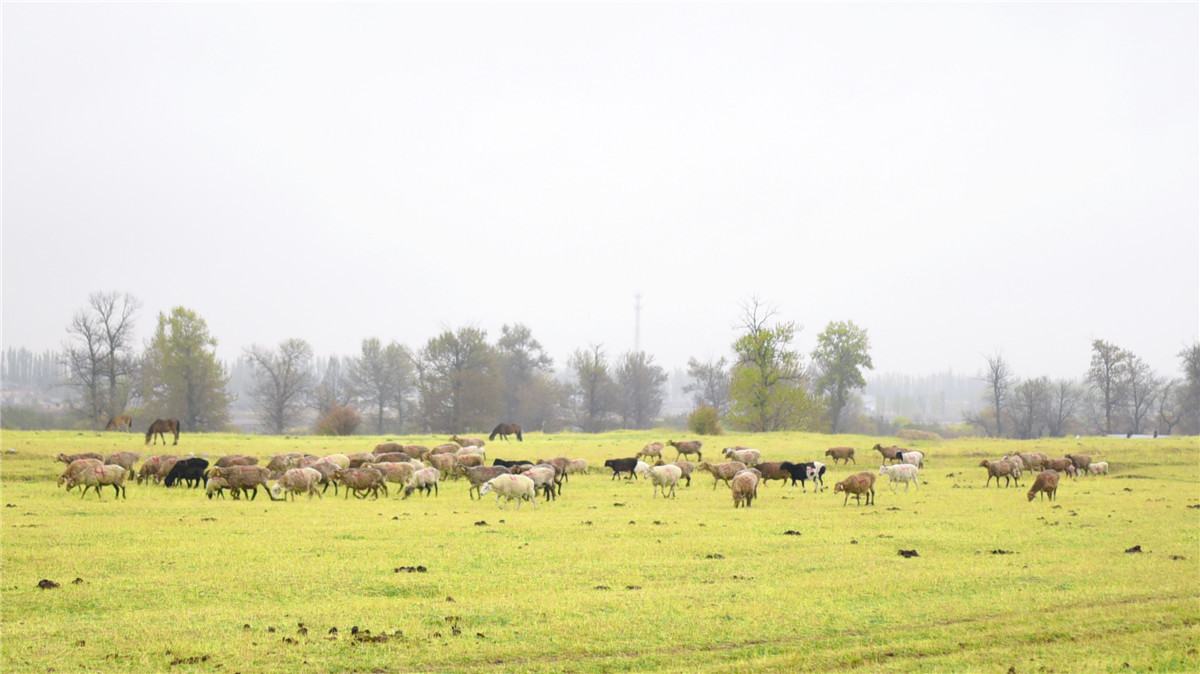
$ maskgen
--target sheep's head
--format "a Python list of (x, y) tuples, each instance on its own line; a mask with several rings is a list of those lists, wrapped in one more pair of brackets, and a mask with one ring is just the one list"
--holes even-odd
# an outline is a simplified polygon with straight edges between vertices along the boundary
[(984, 468), (990, 467), (991, 463), (990, 461), (985, 459), (980, 462), (979, 466), (982, 467), (986, 467)]
[(887, 466), (885, 465), (881, 465), (879, 470), (879, 474), (883, 475), (888, 473)]
[(839, 493), (845, 491), (846, 486), (844, 480), (843, 482), (839, 482), (835, 484), (834, 492)]

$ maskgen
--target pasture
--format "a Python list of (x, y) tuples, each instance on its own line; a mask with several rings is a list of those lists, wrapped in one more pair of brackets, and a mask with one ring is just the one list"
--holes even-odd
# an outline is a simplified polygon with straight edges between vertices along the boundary
[[(592, 474), (572, 477), (557, 501), (501, 511), (493, 498), (469, 501), (466, 481), (445, 481), (438, 497), (347, 499), (333, 496), (294, 502), (207, 500), (202, 490), (131, 484), (122, 502), (106, 487), (101, 500), (56, 488), (56, 453), (135, 451), (150, 454), (138, 433), (3, 432), (1, 473), (3, 672), (163, 672), (644, 671), (961, 671), (1001, 672), (1200, 671), (1200, 445), (1196, 438), (906, 441), (884, 438), (786, 433), (705, 438), (705, 459), (718, 459), (721, 447), (739, 444), (759, 448), (765, 460), (813, 460), (834, 444), (856, 446), (858, 466), (830, 465), (824, 494), (769, 483), (750, 509), (734, 509), (729, 490), (702, 473), (673, 500), (652, 497), (648, 481), (610, 480), (603, 459), (630, 456), (646, 443), (679, 433), (527, 434), (524, 442), (488, 442), (488, 463), (495, 458), (582, 457), (592, 463)], [(1028, 473), (1017, 488), (986, 488), (980, 461), (1016, 451), (1088, 452), (1112, 465), (1109, 477), (1063, 478), (1056, 503), (1026, 500)], [(445, 437), (272, 437), (184, 433), (173, 452), (199, 455), (360, 452), (387, 438), (433, 446)], [(880, 479), (875, 507), (844, 506), (832, 483), (860, 470), (878, 472), (877, 440), (921, 449), (928, 456), (920, 490), (895, 493)], [(39, 590), (41, 578), (61, 585)]]

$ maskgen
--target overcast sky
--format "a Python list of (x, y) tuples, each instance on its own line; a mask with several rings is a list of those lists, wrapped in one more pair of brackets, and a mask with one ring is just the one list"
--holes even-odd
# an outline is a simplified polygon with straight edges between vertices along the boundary
[(868, 328), (880, 372), (978, 371), (984, 354), (1001, 349), (1019, 374), (1081, 375), (1091, 339), (1105, 337), (1144, 355), (1160, 370), (1178, 372), (1175, 354), (1200, 331), (1197, 4), (836, 5), (270, 5), (5, 4), (3, 10), (3, 338), (5, 346), (57, 347), (71, 315), (95, 289), (128, 291), (142, 300), (141, 333), (148, 336), (156, 313), (179, 303), (201, 312), (229, 358), (247, 345), (303, 336), (321, 353), (352, 353), (363, 336), (394, 338), (415, 347), (441, 328), (476, 324), (495, 336), (504, 322), (525, 321), (561, 364), (572, 349), (598, 341), (614, 354), (632, 347), (634, 293), (643, 293), (642, 345), (668, 367), (728, 352), (740, 301), (756, 294), (804, 327), (798, 344), (807, 352), (826, 322), (849, 318)]

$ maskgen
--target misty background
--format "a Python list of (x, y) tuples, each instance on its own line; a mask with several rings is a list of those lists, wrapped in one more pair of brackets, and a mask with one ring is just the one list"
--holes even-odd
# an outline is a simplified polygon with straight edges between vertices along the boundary
[(807, 356), (828, 322), (852, 320), (868, 332), (873, 363), (861, 399), (870, 413), (953, 423), (984, 407), (987, 357), (1002, 354), (1017, 376), (1084, 379), (1098, 339), (1135, 353), (1165, 381), (1185, 375), (1178, 356), (1200, 333), (1197, 9), (1195, 5), (514, 5), (5, 5), (3, 9), (3, 343), (30, 356), (5, 358), (5, 397), (73, 406), (70, 387), (31, 386), (41, 356), (50, 382), (63, 380), (68, 324), (95, 291), (129, 292), (141, 303), (130, 338), (139, 350), (152, 338), (157, 314), (184, 305), (205, 319), (228, 375), (234, 419), (249, 422), (246, 348), (302, 337), (320, 358), (355, 356), (368, 336), (418, 349), (436, 334), (470, 325), (497, 339), (503, 325), (526, 324), (553, 361), (555, 378), (567, 382), (574, 350), (601, 343), (612, 358), (635, 349), (635, 294), (641, 294), (639, 345), (666, 372), (662, 417), (689, 412), (687, 359), (731, 358), (744, 302), (757, 296), (799, 327), (793, 347)]

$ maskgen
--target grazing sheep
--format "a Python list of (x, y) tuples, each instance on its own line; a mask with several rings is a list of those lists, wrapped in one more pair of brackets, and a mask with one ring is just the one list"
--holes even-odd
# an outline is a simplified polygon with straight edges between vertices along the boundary
[(428, 457), (430, 464), (440, 472), (449, 474), (452, 473), (457, 459), (456, 455), (449, 453), (442, 453), (438, 454), (432, 454)]
[(485, 442), (482, 438), (460, 437), (456, 435), (451, 435), (450, 441), (462, 447), (472, 446), (481, 448), (485, 446)]
[(1092, 462), (1092, 458), (1088, 455), (1072, 454), (1066, 454), (1064, 458), (1069, 459), (1074, 465), (1078, 471), (1079, 474), (1088, 474), (1088, 468)]
[(434, 455), (448, 453), (455, 453), (462, 447), (456, 443), (444, 443), (431, 449), (429, 454)]
[(255, 466), (233, 466), (225, 468), (214, 468), (209, 473), (209, 478), (220, 477), (226, 480), (235, 499), (242, 495), (246, 495), (252, 500), (256, 499), (259, 486), (264, 487), (270, 500), (276, 500), (268, 482), (271, 473), (266, 467), (254, 465)]
[(428, 467), (415, 471), (411, 479), (404, 489), (404, 498), (407, 499), (415, 490), (423, 490), (428, 498), (431, 492), (436, 496), (438, 492), (438, 484), (440, 477), (440, 472), (438, 468), (434, 467)]
[(228, 467), (238, 465), (257, 465), (259, 458), (245, 455), (234, 454), (232, 455), (226, 455), (218, 458), (214, 465), (217, 467)]
[(500, 497), (505, 496), (506, 502), (517, 501), (517, 509), (519, 510), (523, 501), (529, 501), (536, 510), (536, 494), (533, 480), (523, 475), (516, 475), (508, 474), (498, 476), (484, 483), (479, 491), (480, 497), (494, 491), (497, 496), (497, 504), (500, 505)]
[(101, 486), (113, 486), (116, 496), (122, 498), (127, 498), (124, 482), (127, 472), (125, 468), (117, 465), (89, 465), (82, 470), (77, 479), (79, 483), (84, 485), (81, 495), (81, 499), (85, 496), (89, 488), (94, 489), (98, 499), (101, 499)]
[(118, 465), (122, 467), (126, 470), (127, 475), (133, 475), (135, 465), (140, 458), (140, 453), (124, 451), (109, 455), (103, 462), (107, 465)]
[(304, 468), (293, 468), (286, 471), (277, 483), (284, 489), (285, 495), (290, 494), (294, 502), (297, 493), (307, 493), (310, 500), (314, 494), (321, 498), (321, 493), (317, 491), (316, 487), (323, 479), (322, 473), (310, 467)]
[(687, 460), (677, 460), (672, 463), (681, 469), (681, 478), (687, 481), (687, 486), (690, 487), (692, 478), (691, 477), (697, 465)]
[(145, 481), (153, 479), (156, 483), (159, 479), (159, 468), (163, 457), (155, 455), (147, 458), (142, 464), (137, 473), (136, 478), (137, 483), (141, 484)]
[(748, 466), (754, 466), (758, 464), (761, 459), (761, 454), (758, 449), (732, 447), (723, 449), (723, 456), (733, 461), (737, 461), (745, 464)]
[(1109, 463), (1106, 461), (1097, 461), (1089, 464), (1088, 468), (1088, 472), (1093, 475), (1107, 475), (1109, 470)]
[(371, 452), (375, 454), (380, 454), (400, 452), (404, 452), (405, 448), (403, 444), (394, 442), (378, 443)]
[(374, 463), (376, 459), (376, 455), (372, 453), (355, 453), (347, 455), (349, 462), (348, 467), (352, 469), (356, 468), (360, 468), (368, 464)]
[(1020, 476), (1019, 470), (1016, 464), (1012, 462), (1001, 460), (994, 461), (988, 460), (984, 460), (980, 462), (979, 466), (987, 469), (988, 473), (988, 478), (985, 487), (990, 486), (990, 481), (994, 478), (997, 482), (997, 487), (999, 487), (999, 480), (1002, 476), (1006, 481), (1006, 487), (1010, 486), (1010, 479), (1014, 486), (1019, 486), (1018, 480)]
[(629, 478), (634, 477), (634, 471), (638, 462), (636, 457), (631, 458), (611, 459), (605, 461), (604, 466), (611, 469), (613, 472), (611, 479), (616, 479), (622, 473), (629, 473)]
[(353, 492), (357, 498), (364, 498), (368, 494), (360, 492), (369, 492), (372, 497), (377, 499), (381, 490), (386, 497), (388, 492), (384, 475), (381, 471), (371, 465), (367, 465), (357, 468), (339, 469), (336, 475), (346, 490), (345, 499)]
[(845, 463), (856, 462), (855, 455), (855, 450), (851, 447), (840, 446), (838, 447), (832, 447), (827, 449), (824, 455), (832, 458), (836, 466), (839, 460)]
[(735, 508), (742, 507), (751, 507), (753, 499), (757, 496), (757, 489), (759, 478), (757, 471), (750, 469), (743, 469), (735, 474), (732, 478), (730, 486)]
[(761, 477), (761, 482), (764, 487), (769, 480), (779, 480), (785, 483), (791, 478), (790, 473), (782, 468), (782, 462), (767, 462), (756, 464), (754, 467), (759, 470)]
[(1065, 458), (1049, 459), (1044, 462), (1044, 468), (1056, 471), (1060, 473), (1067, 473), (1074, 470), (1075, 467), (1073, 462), (1069, 459), (1064, 457)]
[(70, 464), (75, 460), (88, 458), (89, 459), (94, 459), (98, 461), (103, 461), (104, 457), (97, 453), (91, 452), (86, 452), (84, 453), (68, 455), (61, 453), (57, 455), (56, 460), (65, 464)]
[(1027, 494), (1027, 500), (1032, 501), (1039, 492), (1052, 501), (1055, 500), (1059, 481), (1059, 476), (1057, 472), (1053, 470), (1045, 470), (1038, 474), (1032, 486)]
[(170, 488), (182, 481), (190, 488), (197, 488), (203, 485), (206, 477), (206, 471), (210, 465), (207, 460), (195, 456), (177, 461), (163, 480), (164, 486)]
[(375, 464), (379, 463), (408, 462), (412, 459), (408, 454), (401, 452), (393, 452), (391, 453), (383, 453), (374, 455), (374, 459), (370, 463)]
[(923, 468), (924, 453), (915, 450), (913, 451), (905, 451), (900, 454), (900, 461), (901, 463), (915, 466), (919, 468)]
[(164, 480), (173, 468), (175, 464), (187, 457), (171, 455), (163, 455), (158, 465), (158, 473), (155, 477), (155, 482), (159, 483)]
[(349, 468), (350, 460), (348, 456), (344, 454), (336, 453), (325, 456), (322, 460), (339, 468)]
[(895, 493), (897, 483), (904, 482), (906, 492), (910, 483), (915, 483), (918, 489), (920, 484), (919, 475), (919, 467), (915, 464), (904, 463), (890, 466), (885, 465), (881, 465), (879, 474), (888, 476), (891, 489)]
[(896, 446), (884, 447), (880, 444), (876, 444), (873, 448), (874, 450), (879, 452), (885, 461), (900, 462), (902, 453), (907, 450)]
[(673, 440), (669, 440), (667, 444), (677, 450), (676, 461), (682, 456), (689, 456), (695, 454), (698, 460), (702, 460), (702, 441), (683, 441), (677, 442)]
[(337, 472), (341, 467), (325, 458), (305, 467), (318, 471), (321, 475), (322, 492), (324, 493), (331, 484), (335, 490), (335, 496), (339, 493), (338, 484), (335, 478)]
[(585, 459), (572, 459), (567, 462), (566, 471), (566, 475), (581, 474), (586, 474), (589, 468), (588, 463)]
[(214, 494), (224, 500), (224, 490), (229, 488), (228, 481), (222, 477), (209, 477), (206, 482), (205, 487), (205, 491), (208, 499), (212, 499)]
[(470, 484), (469, 491), (469, 498), (474, 499), (477, 497), (481, 498), (479, 492), (482, 485), (488, 481), (503, 474), (509, 474), (508, 468), (503, 466), (479, 466), (464, 469), (464, 474)]
[(848, 499), (851, 494), (855, 495), (857, 505), (862, 505), (861, 496), (867, 495), (867, 505), (873, 505), (875, 493), (874, 486), (876, 476), (868, 472), (862, 472), (850, 476), (835, 484), (835, 493), (845, 492), (844, 506), (848, 505)]
[(653, 457), (653, 458), (661, 460), (661, 454), (664, 447), (663, 443), (659, 442), (651, 442), (643, 447), (635, 456), (640, 459), (644, 457), (649, 458)]
[(738, 472), (747, 468), (745, 464), (739, 461), (733, 461), (715, 465), (704, 462), (699, 463), (696, 469), (708, 472), (714, 476), (714, 482), (713, 489), (715, 489), (718, 482), (724, 482), (728, 487), (731, 480)]
[(1021, 453), (1017, 454), (1021, 459), (1024, 465), (1024, 469), (1030, 471), (1039, 471), (1043, 470), (1049, 458), (1043, 453)]
[(546, 464), (540, 464), (522, 472), (521, 474), (533, 480), (535, 489), (542, 491), (545, 499), (549, 501), (555, 498), (555, 484), (556, 472), (553, 466)]
[(71, 491), (79, 482), (79, 476), (87, 469), (102, 466), (103, 462), (99, 459), (87, 458), (73, 460), (64, 470), (57, 482), (58, 486), (66, 485), (66, 490)]
[[(676, 485), (682, 475), (682, 470), (675, 464), (662, 464), (651, 467), (641, 462), (639, 467), (643, 467), (639, 475), (648, 476), (653, 486), (653, 492), (655, 499), (661, 490), (664, 497), (676, 498)], [(667, 493), (667, 487), (671, 488), (669, 493)]]

